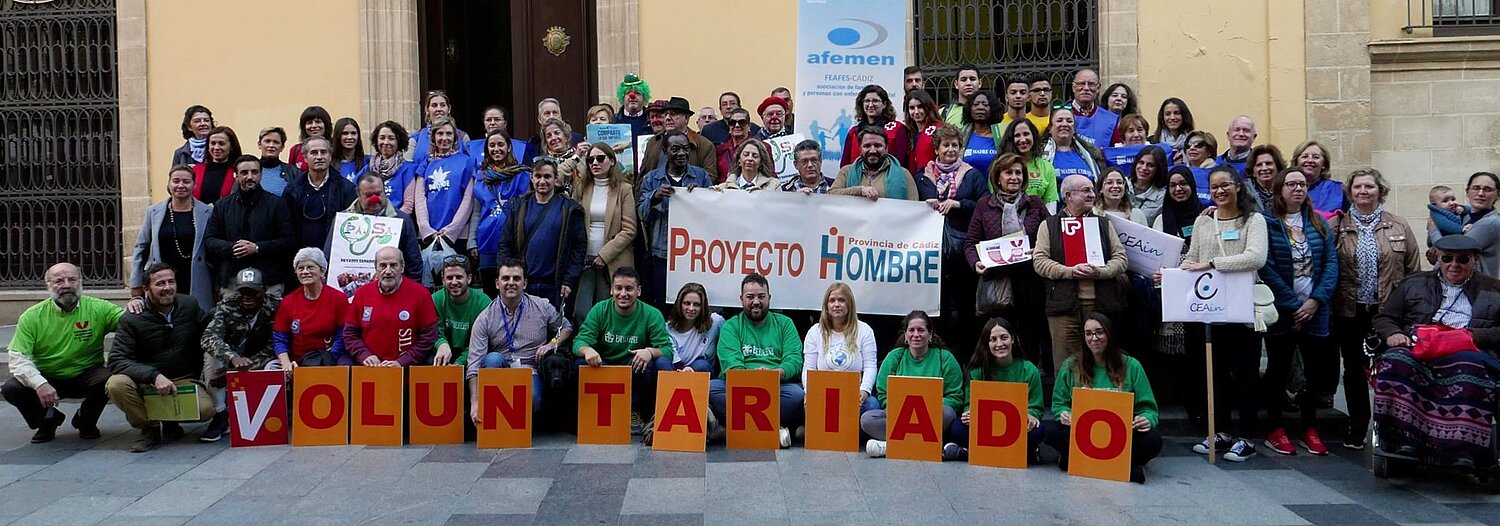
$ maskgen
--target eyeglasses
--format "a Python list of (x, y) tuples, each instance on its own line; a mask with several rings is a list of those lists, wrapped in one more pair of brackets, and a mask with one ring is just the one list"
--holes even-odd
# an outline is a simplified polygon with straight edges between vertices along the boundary
[(1032, 93), (1042, 93), (1044, 92), (1049, 93), (1053, 91), (1051, 87), (1044, 87), (1042, 88), (1031, 88), (1029, 91)]
[(1098, 87), (1099, 83), (1095, 81), (1075, 81), (1072, 83), (1076, 86), (1085, 87)]
[(1216, 192), (1224, 191), (1228, 191), (1238, 186), (1234, 183), (1223, 183), (1211, 186), (1210, 189)]
[(1491, 193), (1497, 191), (1496, 187), (1490, 186), (1482, 186), (1475, 185), (1467, 187), (1469, 191), (1481, 193)]
[(1107, 335), (1105, 331), (1100, 330), (1100, 331), (1084, 331), (1084, 337), (1090, 339), (1103, 338)]
[(452, 263), (462, 265), (468, 265), (470, 261), (467, 255), (455, 254), (447, 256), (443, 259), (443, 263), (446, 264)]
[(822, 159), (810, 157), (810, 158), (799, 159), (795, 161), (796, 164), (801, 165), (813, 166), (818, 165), (822, 163)]
[(1188, 143), (1188, 148), (1206, 148), (1208, 144), (1204, 141), (1195, 141)]
[(1284, 182), (1283, 185), (1284, 187), (1295, 188), (1307, 188), (1308, 184), (1306, 182), (1293, 181), (1289, 182)]
[(751, 122), (747, 119), (725, 119), (729, 126), (744, 126)]
[[(1189, 184), (1185, 182), (1172, 182), (1167, 185), (1171, 188), (1192, 188)], [(1222, 185), (1226, 187), (1229, 185)]]
[(1439, 257), (1439, 262), (1444, 263), (1455, 263), (1462, 265), (1466, 265), (1470, 263), (1472, 259), (1471, 255), (1465, 254), (1452, 255), (1450, 254), (1444, 254)]
[(586, 157), (589, 164), (602, 164), (609, 160), (608, 156), (604, 155), (594, 155)]

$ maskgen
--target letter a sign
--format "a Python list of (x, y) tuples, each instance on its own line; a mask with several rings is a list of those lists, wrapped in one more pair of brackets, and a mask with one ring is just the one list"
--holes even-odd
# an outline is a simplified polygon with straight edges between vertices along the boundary
[(275, 445), (289, 444), (289, 423), (287, 417), (285, 374), (280, 371), (252, 371), (246, 372), (230, 371), (226, 377), (229, 399), (230, 447), (241, 447)]

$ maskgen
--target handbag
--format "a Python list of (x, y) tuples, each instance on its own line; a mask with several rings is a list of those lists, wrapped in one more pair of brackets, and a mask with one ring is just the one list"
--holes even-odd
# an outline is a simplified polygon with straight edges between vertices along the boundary
[(334, 366), (338, 365), (336, 360), (330, 351), (326, 350), (311, 351), (303, 355), (298, 362), (298, 366)]
[(986, 273), (980, 276), (976, 294), (976, 311), (978, 316), (987, 318), (999, 316), (1004, 310), (1014, 306), (1015, 302), (1013, 289), (1010, 277), (1000, 273)]
[(1413, 356), (1418, 360), (1427, 361), (1443, 358), (1461, 351), (1468, 351), (1477, 349), (1469, 330), (1455, 328), (1440, 324), (1414, 326), (1415, 337), (1412, 349)]

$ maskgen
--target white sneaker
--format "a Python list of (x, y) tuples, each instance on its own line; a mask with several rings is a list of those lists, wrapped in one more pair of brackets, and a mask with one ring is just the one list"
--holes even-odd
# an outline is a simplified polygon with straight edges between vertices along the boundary
[(1223, 456), (1224, 460), (1235, 462), (1243, 462), (1250, 459), (1256, 455), (1256, 448), (1252, 443), (1244, 439), (1240, 439), (1235, 442)]
[(881, 458), (886, 456), (886, 441), (871, 439), (866, 442), (865, 449), (868, 456), (872, 458)]
[(1192, 449), (1195, 453), (1206, 455), (1209, 453), (1210, 439), (1215, 443), (1213, 445), (1216, 451), (1226, 451), (1233, 443), (1233, 438), (1229, 435), (1225, 433), (1217, 433), (1214, 437), (1206, 439), (1200, 443), (1194, 445)]
[(783, 449), (790, 448), (792, 441), (792, 435), (789, 429), (782, 426), (779, 430), (779, 435), (780, 447)]

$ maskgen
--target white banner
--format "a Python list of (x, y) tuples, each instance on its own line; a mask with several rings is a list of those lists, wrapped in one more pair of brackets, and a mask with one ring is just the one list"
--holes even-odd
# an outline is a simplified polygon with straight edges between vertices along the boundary
[(1253, 323), (1255, 319), (1255, 307), (1253, 301), (1254, 273), (1248, 272), (1224, 273), (1216, 270), (1202, 271), (1188, 271), (1176, 268), (1162, 268), (1162, 321), (1171, 321), (1215, 323)]
[(1119, 242), (1124, 248), (1127, 254), (1129, 271), (1145, 276), (1152, 276), (1156, 270), (1168, 267), (1176, 267), (1180, 261), (1184, 242), (1182, 238), (1161, 232), (1133, 222), (1114, 213), (1105, 213), (1115, 228)]
[(339, 212), (335, 220), (335, 232), (330, 241), (329, 268), (327, 275), (327, 283), (351, 296), (358, 287), (374, 280), (375, 260), (376, 252), (383, 247), (399, 247), (403, 219)]
[(976, 251), (979, 259), (986, 269), (993, 267), (1032, 261), (1033, 251), (1028, 237), (1023, 231), (1011, 235), (980, 242), (976, 246)]
[(901, 0), (798, 0), (797, 114), (795, 131), (822, 144), (825, 176), (834, 177), (839, 167), (844, 137), (859, 119), (853, 112), (857, 94), (868, 84), (882, 85), (888, 93), (898, 116), (903, 113), (903, 72), (907, 45), (906, 21), (910, 2)]
[(669, 221), (667, 298), (673, 298), (684, 283), (697, 282), (707, 287), (710, 305), (738, 307), (741, 279), (752, 271), (766, 276), (772, 289), (774, 309), (820, 310), (825, 287), (838, 280), (853, 288), (860, 313), (902, 315), (919, 308), (935, 315), (939, 312), (943, 218), (924, 203), (891, 199), (872, 201), (862, 197), (797, 194), (773, 191), (700, 191), (680, 192), (673, 197)]

